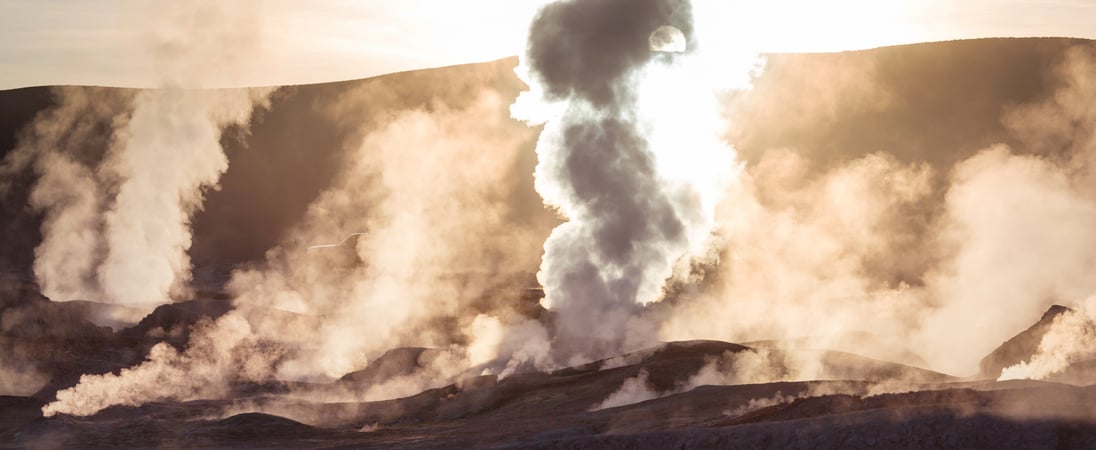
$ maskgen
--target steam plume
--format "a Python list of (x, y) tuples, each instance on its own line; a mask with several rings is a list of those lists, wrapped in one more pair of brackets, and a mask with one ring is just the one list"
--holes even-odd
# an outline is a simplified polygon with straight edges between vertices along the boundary
[[(331, 113), (368, 131), (346, 151), (344, 168), (282, 245), (270, 251), (265, 265), (236, 272), (230, 284), (237, 308), (217, 321), (197, 327), (182, 353), (166, 345), (156, 348), (142, 364), (115, 375), (86, 376), (77, 387), (61, 391), (46, 412), (88, 415), (114, 404), (137, 405), (160, 399), (220, 398), (231, 394), (235, 381), (331, 380), (365, 367), (373, 357), (400, 346), (435, 347), (439, 356), (423, 362), (422, 371), (362, 387), (300, 394), (331, 401), (391, 399), (450, 383), (469, 368), (503, 358), (497, 372), (513, 371), (523, 364), (546, 364), (546, 333), (541, 325), (508, 310), (509, 294), (520, 290), (509, 271), (535, 266), (535, 243), (543, 234), (512, 225), (509, 198), (517, 152), (531, 139), (531, 130), (505, 116), (505, 101), (492, 93), (472, 96), (464, 108), (449, 109), (440, 102), (430, 105), (431, 111), (405, 110), (367, 126), (358, 115), (343, 115), (349, 105), (337, 105)], [(366, 231), (345, 254), (306, 253), (305, 247), (353, 232)], [(390, 86), (369, 82), (362, 90), (341, 95), (344, 103), (375, 102), (378, 92), (390, 92)]]
[(42, 407), (43, 414), (48, 417), (57, 414), (92, 415), (109, 406), (120, 405), (138, 406), (148, 401), (163, 400), (183, 401), (206, 398), (215, 398), (225, 394), (234, 383), (263, 380), (281, 353), (277, 349), (265, 348), (252, 332), (249, 323), (239, 314), (232, 312), (213, 322), (208, 321), (197, 324), (187, 349), (181, 353), (168, 343), (159, 343), (151, 349), (145, 362), (133, 368), (123, 369), (119, 374), (82, 375), (77, 386), (57, 392), (57, 400)]
[(130, 305), (154, 305), (167, 302), (189, 282), (190, 264), (187, 252), (191, 243), (190, 218), (202, 204), (204, 190), (213, 187), (229, 165), (220, 144), (221, 129), (230, 125), (247, 125), (255, 101), (263, 101), (269, 90), (184, 91), (176, 89), (142, 91), (137, 97), (135, 110), (126, 128), (117, 132), (125, 138), (111, 153), (105, 163), (110, 175), (119, 182), (113, 204), (105, 216), (107, 253), (97, 274), (106, 298), (113, 302)]
[[(661, 299), (664, 282), (673, 275), (674, 265), (702, 252), (714, 224), (713, 212), (721, 187), (733, 171), (733, 151), (716, 139), (717, 127), (706, 117), (719, 118), (711, 89), (688, 70), (697, 66), (691, 4), (683, 0), (589, 0), (556, 2), (543, 8), (532, 22), (523, 63), (530, 89), (511, 109), (515, 116), (531, 122), (547, 121), (537, 146), (536, 191), (568, 221), (554, 230), (546, 242), (538, 279), (546, 292), (545, 305), (559, 314), (556, 339), (560, 351), (568, 357), (597, 357), (650, 343), (655, 330), (640, 317), (644, 305)], [(654, 49), (679, 49), (684, 44), (685, 54), (659, 52)], [(679, 118), (685, 114), (701, 119), (689, 123)]]
[[(850, 351), (961, 375), (973, 374), (981, 357), (1025, 327), (1052, 303), (1070, 304), (1089, 297), (1096, 288), (1092, 278), (1096, 220), (1091, 173), (1096, 121), (1089, 106), (1096, 94), (1091, 82), (1096, 60), (1090, 47), (1077, 47), (1047, 72), (1058, 88), (1045, 99), (1007, 109), (1002, 117), (1011, 145), (995, 145), (954, 156), (952, 161), (932, 165), (929, 148), (924, 159), (907, 161), (883, 152), (837, 161), (812, 161), (797, 149), (766, 148), (731, 188), (719, 214), (726, 246), (708, 291), (676, 305), (661, 326), (663, 340), (702, 338), (738, 341), (773, 338)], [(862, 86), (875, 90), (870, 72)], [(859, 94), (886, 99), (886, 92)]]
[(127, 120), (132, 107), (133, 97), (129, 92), (102, 88), (58, 87), (51, 91), (58, 106), (40, 114), (20, 135), (19, 145), (5, 160), (2, 172), (8, 178), (29, 167), (38, 177), (30, 193), (29, 203), (34, 210), (44, 213), (42, 228), (43, 240), (35, 250), (34, 272), (44, 295), (53, 299), (99, 298), (103, 295), (96, 276), (96, 269), (102, 262), (104, 246), (103, 232), (104, 224), (103, 210), (107, 201), (109, 180), (97, 169), (111, 143), (110, 130)]
[(1043, 337), (1035, 353), (1030, 359), (1002, 369), (999, 380), (1031, 379), (1042, 380), (1061, 374), (1076, 365), (1083, 363), (1091, 363), (1096, 355), (1096, 321), (1093, 320), (1092, 307), (1093, 300), (1089, 298), (1083, 310), (1072, 310), (1064, 312), (1055, 318), (1051, 326)]
[[(203, 1), (157, 9), (149, 26), (149, 64), (157, 68), (165, 88), (137, 92), (71, 88), (58, 90), (59, 107), (38, 118), (12, 158), (33, 161), (39, 177), (30, 199), (32, 207), (44, 213), (43, 240), (35, 252), (35, 274), (46, 295), (56, 300), (95, 299), (114, 303), (149, 307), (168, 302), (182, 292), (191, 275), (187, 251), (191, 244), (190, 218), (202, 206), (203, 191), (214, 187), (228, 165), (219, 141), (224, 127), (247, 125), (254, 105), (263, 103), (272, 89), (186, 90), (179, 87), (199, 78), (196, 67), (214, 67), (231, 74), (231, 64), (253, 51), (260, 26), (251, 20), (247, 1), (223, 8), (216, 2)], [(86, 138), (92, 133), (112, 136), (109, 143)], [(96, 144), (110, 150), (95, 152)], [(198, 34), (206, 40), (187, 38)]]
[[(463, 109), (449, 109), (443, 104), (432, 105), (429, 113), (422, 110), (405, 111), (387, 119), (348, 151), (345, 170), (335, 179), (332, 187), (320, 195), (286, 242), (269, 253), (267, 268), (238, 272), (231, 283), (239, 305), (271, 306), (326, 318), (323, 329), (302, 331), (301, 343), (322, 349), (284, 368), (283, 377), (337, 377), (362, 367), (370, 357), (399, 346), (448, 347), (461, 332), (446, 322), (459, 317), (459, 327), (471, 327), (476, 314), (460, 317), (466, 312), (493, 310), (489, 295), (497, 286), (509, 286), (516, 267), (530, 267), (536, 256), (532, 250), (532, 230), (511, 227), (506, 197), (511, 181), (511, 168), (524, 137), (521, 125), (498, 113), (503, 100), (490, 93), (478, 95)], [(349, 250), (353, 262), (336, 271), (322, 253), (305, 254), (303, 247), (353, 233), (364, 232)], [(346, 98), (371, 99), (384, 86), (371, 86)]]

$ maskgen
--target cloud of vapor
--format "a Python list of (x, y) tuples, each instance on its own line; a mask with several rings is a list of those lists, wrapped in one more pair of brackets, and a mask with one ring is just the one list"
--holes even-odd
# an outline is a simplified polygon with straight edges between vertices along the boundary
[[(241, 2), (226, 6), (219, 2), (205, 1), (154, 7), (155, 13), (142, 18), (147, 40), (146, 57), (156, 66), (164, 88), (137, 92), (86, 88), (61, 88), (56, 91), (57, 107), (37, 118), (21, 141), (21, 150), (11, 154), (8, 167), (31, 160), (38, 178), (30, 198), (31, 206), (44, 214), (43, 241), (35, 251), (35, 274), (46, 295), (55, 300), (90, 299), (146, 307), (168, 302), (182, 293), (191, 275), (187, 252), (191, 242), (190, 219), (203, 203), (203, 192), (216, 186), (228, 163), (220, 144), (222, 130), (230, 126), (246, 128), (255, 105), (263, 105), (272, 89), (186, 90), (175, 87), (199, 77), (196, 72), (215, 69), (229, 74), (253, 50), (263, 27), (250, 19), (255, 3)], [(102, 136), (111, 136), (109, 142), (102, 142)]]
[[(739, 415), (762, 406), (789, 402), (799, 398), (841, 393), (860, 396), (899, 391), (930, 380), (924, 377), (923, 372), (894, 370), (895, 365), (846, 354), (820, 351), (786, 351), (760, 347), (737, 351), (727, 351), (720, 355), (708, 357), (704, 365), (686, 379), (682, 380), (669, 390), (659, 391), (649, 382), (650, 374), (643, 368), (634, 377), (626, 378), (618, 389), (610, 394), (601, 402), (591, 407), (591, 411), (628, 405), (687, 392), (702, 386), (727, 386), (815, 380), (841, 380), (835, 382), (812, 384), (797, 396), (778, 396), (774, 399), (756, 399), (740, 406), (733, 415)], [(642, 352), (631, 356), (643, 358)]]
[[(750, 64), (713, 66), (702, 38), (706, 3), (669, 0), (578, 0), (552, 3), (536, 16), (520, 71), (531, 87), (507, 112), (508, 97), (476, 89), (457, 102), (435, 98), (422, 107), (388, 108), (396, 95), (384, 82), (365, 82), (326, 112), (342, 123), (358, 122), (338, 174), (264, 262), (234, 272), (230, 285), (237, 310), (195, 329), (186, 349), (159, 344), (142, 364), (115, 374), (87, 376), (44, 408), (45, 414), (92, 414), (112, 405), (224, 397), (238, 384), (283, 380), (334, 381), (328, 388), (298, 393), (326, 401), (379, 400), (405, 396), (477, 375), (507, 376), (620, 353), (659, 339), (777, 340), (713, 360), (673, 393), (704, 385), (816, 379), (873, 379), (872, 371), (844, 371), (819, 351), (789, 352), (782, 347), (832, 348), (959, 374), (1053, 303), (1086, 298), (1096, 291), (1090, 275), (1096, 263), (1096, 205), (1090, 167), (1096, 146), (1091, 108), (1096, 60), (1089, 51), (1072, 51), (1058, 70), (1062, 88), (1048, 100), (1010, 109), (1003, 117), (1010, 133), (1029, 148), (988, 147), (948, 167), (901, 159), (885, 151), (821, 164), (789, 148), (768, 148), (748, 166), (736, 166), (734, 150), (718, 138), (728, 130), (712, 82), (699, 74), (712, 67), (718, 73), (744, 73)], [(65, 147), (78, 136), (90, 102), (64, 102), (51, 120), (39, 121), (44, 149), (20, 151), (7, 163), (42, 171), (32, 202), (47, 217), (39, 273), (44, 288), (144, 305), (169, 300), (188, 280), (189, 219), (227, 166), (219, 143), (224, 127), (244, 126), (268, 90), (197, 91), (164, 89), (136, 93), (95, 118), (116, 131), (106, 153), (87, 160)], [(1038, 355), (1017, 370), (1038, 378), (1089, 358), (1090, 329), (1064, 318)], [(555, 222), (530, 223), (517, 195), (524, 151), (537, 134), (506, 114), (544, 126), (537, 143), (536, 193), (566, 221), (543, 239)], [(393, 348), (428, 347), (406, 372), (360, 384), (352, 382)], [(593, 409), (608, 408), (659, 397), (642, 371)], [(546, 311), (521, 294), (539, 261)], [(864, 110), (888, 107), (888, 95), (866, 95)], [(835, 111), (828, 96), (806, 110), (823, 117)], [(308, 251), (311, 245), (335, 243), (357, 232), (345, 245)], [(854, 86), (857, 75), (843, 73), (842, 86)], [(900, 377), (884, 391), (917, 381)], [(757, 406), (791, 398), (757, 399)], [(630, 360), (607, 360), (605, 369)]]
[[(1076, 304), (1078, 309), (1065, 312), (1056, 318), (1030, 359), (1002, 370), (999, 379), (1045, 379), (1061, 374), (1078, 365), (1092, 362), (1095, 331), (1093, 327), (1093, 292), (1096, 288), (1089, 279), (1093, 267), (1091, 247), (1093, 239), (1092, 227), (1096, 225), (1096, 203), (1092, 166), (1096, 163), (1096, 113), (1091, 106), (1096, 99), (1096, 48), (1078, 46), (1069, 50), (1064, 61), (1057, 69), (1057, 74), (1065, 83), (1050, 98), (1042, 102), (1018, 107), (1005, 116), (1005, 122), (1025, 144), (1050, 155), (1058, 175), (1057, 188), (1065, 192), (1056, 197), (1060, 213), (1048, 219), (1056, 222), (1046, 231), (1057, 235), (1055, 250), (1074, 255), (1073, 260), (1047, 270), (1062, 269), (1069, 278), (1057, 295), (1063, 300), (1086, 299)], [(1046, 202), (1045, 195), (1037, 201)]]
[[(933, 285), (938, 304), (921, 323), (918, 337), (936, 355), (929, 358), (956, 361), (973, 361), (1027, 326), (1053, 303), (1084, 298), (1096, 288), (1096, 281), (1090, 275), (1094, 269), (1096, 236), (1092, 231), (1096, 223), (1096, 201), (1072, 188), (1073, 181), (1063, 168), (1041, 158), (1011, 155), (1003, 146), (979, 154), (956, 167), (954, 183), (947, 196), (948, 213), (942, 220), (945, 227), (940, 236), (955, 253), (938, 268)], [(950, 345), (946, 342), (962, 342), (967, 345)]]
[[(785, 136), (825, 136), (827, 130), (834, 129), (839, 117), (878, 114), (901, 102), (895, 94), (886, 88), (880, 80), (883, 69), (877, 60), (848, 53), (841, 53), (816, 57), (790, 57), (786, 55), (770, 55), (765, 58), (763, 75), (755, 76), (751, 90), (727, 103), (728, 114), (736, 119), (728, 122), (727, 136), (736, 146), (742, 159), (756, 164), (766, 150), (782, 147), (772, 143)], [(824, 161), (829, 157), (836, 159), (838, 155), (823, 154), (815, 156)], [(846, 150), (838, 148), (832, 151), (839, 152)], [(761, 155), (754, 150), (762, 149)]]
[[(1096, 279), (1091, 278), (1096, 262), (1096, 199), (1091, 169), (1096, 155), (1096, 116), (1089, 105), (1096, 100), (1096, 86), (1091, 81), (1096, 72), (1096, 50), (1088, 46), (1070, 48), (1050, 74), (1059, 86), (1048, 98), (1005, 110), (1003, 122), (1029, 156), (1012, 155), (1004, 146), (989, 149), (958, 164), (953, 173), (953, 184), (945, 199), (949, 209), (941, 236), (951, 250), (949, 261), (941, 266), (936, 281), (937, 308), (922, 322), (919, 340), (933, 345), (942, 360), (971, 361), (1027, 326), (1053, 303), (1076, 304), (1096, 292)], [(958, 341), (967, 345), (946, 345)]]
[(247, 126), (255, 105), (264, 106), (272, 89), (186, 90), (170, 87), (187, 84), (205, 71), (216, 70), (230, 74), (258, 48), (266, 31), (254, 12), (261, 7), (257, 2), (249, 1), (231, 3), (203, 1), (169, 5), (157, 11), (148, 25), (149, 57), (159, 68), (165, 88), (139, 92), (131, 120), (119, 131), (118, 146), (112, 150), (105, 163), (117, 181), (117, 194), (105, 217), (108, 252), (98, 274), (108, 300), (124, 304), (153, 305), (170, 301), (189, 282), (190, 264), (187, 254), (191, 241), (190, 218), (203, 202), (203, 190), (214, 188), (227, 167), (227, 159), (220, 144), (221, 131), (228, 126)]
[[(815, 379), (818, 375), (799, 372), (803, 364), (791, 364), (788, 355), (773, 353), (766, 349), (751, 349), (738, 352), (728, 351), (718, 357), (711, 358), (694, 374), (682, 383), (665, 392), (658, 392), (649, 381), (650, 375), (646, 369), (641, 369), (636, 376), (625, 379), (619, 388), (608, 396), (601, 402), (591, 407), (589, 411), (595, 411), (638, 403), (688, 391), (704, 385), (734, 385), (783, 381), (802, 379)], [(622, 356), (606, 362), (600, 370), (606, 370), (618, 364), (628, 364)], [(643, 359), (649, 352), (637, 352), (629, 357)]]
[(676, 302), (660, 325), (663, 339), (713, 338), (730, 340), (775, 339), (801, 347), (834, 348), (961, 375), (971, 374), (982, 356), (1028, 325), (1052, 304), (1087, 298), (1096, 287), (1092, 278), (1096, 216), (1090, 169), (1094, 147), (1091, 102), (1096, 96), (1091, 80), (1095, 65), (1091, 48), (1071, 49), (1053, 73), (1059, 89), (1047, 99), (1006, 109), (1002, 117), (1009, 135), (1023, 147), (993, 146), (963, 157), (954, 165), (899, 159), (882, 149), (874, 154), (841, 160), (830, 154), (822, 161), (805, 157), (793, 149), (771, 148), (760, 153), (729, 191), (720, 213), (722, 246), (718, 268), (711, 271), (704, 292), (691, 294)]
[(220, 144), (221, 130), (228, 126), (247, 126), (255, 103), (262, 104), (271, 90), (184, 91), (175, 89), (142, 91), (137, 96), (132, 116), (125, 128), (117, 130), (122, 139), (106, 158), (105, 169), (118, 183), (112, 205), (104, 215), (107, 253), (97, 274), (106, 298), (116, 303), (131, 305), (154, 305), (168, 302), (189, 282), (190, 264), (187, 254), (191, 242), (190, 219), (204, 199), (203, 191), (215, 186), (229, 164)]
[(1050, 295), (1064, 303), (1074, 303), (1077, 309), (1065, 312), (1056, 318), (1030, 359), (1002, 370), (999, 379), (1047, 379), (1091, 362), (1094, 356), (1093, 297), (1096, 287), (1090, 276), (1096, 255), (1090, 250), (1096, 239), (1092, 230), (1096, 223), (1096, 179), (1093, 175), (1093, 168), (1096, 163), (1096, 111), (1091, 106), (1096, 100), (1096, 50), (1090, 46), (1076, 46), (1068, 51), (1063, 62), (1055, 70), (1063, 85), (1044, 101), (1018, 107), (1005, 114), (1004, 121), (1025, 145), (1049, 156), (1044, 164), (1055, 172), (1054, 182), (1058, 195), (1042, 195), (1035, 201), (1057, 205), (1056, 214), (1047, 217), (1045, 233), (1054, 236), (1046, 249), (1072, 258), (1041, 258), (1043, 263), (1051, 263), (1039, 268), (1064, 279), (1054, 285)]
[(799, 398), (803, 398), (803, 396), (784, 395), (783, 393), (778, 391), (770, 397), (766, 397), (750, 399), (747, 403), (732, 410), (728, 410), (724, 411), (724, 415), (734, 417), (741, 416), (751, 412), (773, 406), (790, 403)]
[[(232, 384), (242, 380), (234, 373), (248, 373), (244, 381), (298, 380), (329, 381), (366, 368), (389, 349), (414, 346), (432, 348), (404, 372), (360, 383), (343, 381), (298, 394), (333, 401), (390, 399), (449, 384), (471, 369), (504, 374), (548, 364), (546, 327), (520, 308), (518, 298), (528, 282), (520, 273), (536, 267), (536, 245), (547, 227), (516, 226), (512, 198), (520, 154), (532, 139), (533, 131), (506, 116), (506, 101), (493, 92), (485, 92), (453, 108), (438, 100), (428, 108), (396, 111), (363, 128), (362, 137), (346, 150), (343, 168), (281, 245), (271, 250), (265, 263), (235, 272), (230, 284), (237, 310), (194, 331), (185, 351), (159, 346), (145, 363), (116, 375), (87, 377), (46, 408), (53, 413), (90, 414), (112, 404), (134, 405), (159, 399), (220, 398), (232, 392)], [(343, 96), (346, 102), (368, 102), (389, 89), (382, 83), (369, 83), (360, 91)], [(305, 251), (311, 245), (338, 241), (352, 232), (365, 232), (345, 248)], [(353, 105), (335, 105), (332, 113), (351, 121), (343, 113)], [(180, 378), (187, 373), (204, 374), (190, 379)]]
[(102, 262), (105, 242), (102, 234), (105, 226), (103, 212), (107, 199), (109, 183), (97, 168), (107, 149), (112, 144), (111, 131), (119, 124), (127, 121), (132, 108), (133, 96), (130, 92), (89, 87), (57, 87), (52, 93), (58, 105), (40, 114), (21, 134), (18, 147), (11, 152), (4, 162), (2, 172), (7, 179), (30, 167), (38, 178), (29, 195), (29, 205), (36, 211), (43, 213), (42, 233), (45, 238), (35, 250), (34, 272), (44, 295), (56, 299), (100, 298), (102, 294), (95, 270)]
[[(357, 148), (349, 149), (344, 170), (310, 207), (303, 220), (282, 245), (269, 252), (266, 266), (236, 273), (230, 287), (238, 293), (237, 304), (278, 308), (324, 318), (321, 329), (300, 330), (300, 341), (318, 350), (286, 365), (282, 377), (336, 377), (364, 366), (370, 357), (399, 346), (445, 347), (452, 344), (465, 344), (465, 329), (491, 330), (499, 326), (519, 326), (524, 319), (514, 308), (522, 288), (529, 287), (521, 272), (535, 267), (536, 241), (542, 238), (535, 227), (516, 226), (509, 196), (515, 189), (514, 165), (532, 133), (504, 115), (504, 100), (494, 93), (484, 93), (463, 108), (452, 110), (443, 104), (432, 105), (430, 111), (412, 110), (396, 114), (365, 135)], [(364, 233), (345, 251), (352, 261), (340, 267), (328, 257), (341, 256), (322, 251), (304, 252), (308, 245), (337, 241), (354, 232)], [(487, 360), (496, 345), (480, 343), (475, 360)], [(367, 88), (361, 98), (373, 98)]]
[(638, 403), (649, 400), (655, 399), (661, 397), (648, 383), (649, 374), (646, 370), (642, 370), (634, 377), (625, 379), (620, 388), (612, 393), (602, 402), (590, 408), (590, 411), (595, 411)]
[(43, 387), (49, 381), (49, 377), (32, 367), (28, 367), (24, 365), (3, 359), (0, 359), (0, 395), (21, 396), (28, 396), (33, 394)]
[[(711, 68), (698, 50), (691, 3), (686, 1), (668, 0), (623, 1), (591, 0), (555, 2), (542, 8), (533, 21), (519, 72), (531, 87), (512, 107), (514, 116), (533, 123), (546, 122), (537, 147), (536, 190), (566, 221), (547, 238), (538, 279), (545, 289), (544, 305), (558, 314), (555, 342), (561, 357), (587, 359), (611, 355), (648, 344), (655, 338), (652, 325), (642, 318), (643, 305), (662, 299), (665, 281), (673, 276), (675, 264), (687, 265), (692, 255), (703, 255), (714, 224), (714, 207), (724, 184), (734, 171), (734, 151), (718, 140), (720, 118), (713, 87), (698, 75)], [(685, 53), (661, 52), (663, 35), (676, 36), (672, 50), (685, 46)]]
[(1011, 366), (1003, 368), (998, 380), (1010, 380), (1025, 379), (1044, 380), (1060, 374), (1081, 363), (1091, 363), (1096, 357), (1096, 321), (1091, 312), (1092, 298), (1086, 302), (1085, 308), (1081, 311), (1073, 310), (1067, 311), (1056, 317), (1039, 344), (1035, 353), (1027, 360)]
[(153, 347), (143, 363), (133, 368), (123, 369), (117, 374), (83, 375), (76, 386), (57, 392), (57, 400), (42, 407), (43, 414), (48, 417), (58, 414), (89, 416), (113, 405), (138, 406), (147, 402), (161, 400), (183, 401), (224, 396), (237, 383), (262, 381), (281, 353), (277, 349), (263, 344), (253, 333), (247, 320), (239, 314), (230, 313), (213, 322), (207, 321), (197, 324), (187, 348), (181, 352), (165, 342)]
[[(885, 154), (873, 154), (819, 174), (797, 153), (784, 150), (767, 151), (759, 163), (747, 169), (738, 183), (731, 188), (719, 214), (724, 248), (717, 271), (708, 281), (707, 294), (677, 302), (672, 313), (661, 323), (663, 339), (680, 340), (696, 335), (741, 342), (757, 339), (784, 339), (809, 338), (806, 348), (840, 347), (840, 341), (856, 341), (859, 351), (893, 360), (905, 359), (887, 347), (870, 349), (859, 343), (876, 339), (852, 338), (857, 332), (886, 336), (901, 335), (906, 318), (921, 307), (919, 289), (914, 284), (922, 266), (932, 262), (932, 252), (925, 252), (916, 215), (930, 195), (932, 172), (928, 166), (901, 163)], [(910, 255), (907, 259), (890, 258), (895, 254)]]

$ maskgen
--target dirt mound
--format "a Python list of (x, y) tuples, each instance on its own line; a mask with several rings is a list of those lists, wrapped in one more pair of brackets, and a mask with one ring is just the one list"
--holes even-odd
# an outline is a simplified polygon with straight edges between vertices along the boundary
[(378, 384), (396, 377), (410, 375), (426, 367), (442, 354), (441, 350), (417, 347), (391, 349), (368, 364), (365, 369), (349, 373), (343, 376), (338, 382), (356, 386), (367, 386), (373, 384)]
[(337, 431), (315, 428), (286, 418), (258, 413), (244, 413), (220, 420), (196, 423), (189, 427), (178, 442), (187, 446), (230, 446), (234, 443), (247, 442), (254, 446), (288, 447), (305, 440), (336, 439), (345, 433)]
[(187, 342), (193, 325), (204, 319), (215, 320), (234, 308), (230, 299), (224, 298), (211, 298), (172, 303), (159, 306), (134, 326), (121, 331), (121, 336), (133, 339), (142, 339), (147, 337), (161, 338), (174, 345), (180, 347)]
[(1002, 369), (1029, 360), (1036, 352), (1042, 339), (1058, 316), (1072, 310), (1066, 307), (1058, 305), (1052, 305), (1037, 322), (1000, 345), (981, 360), (979, 365), (981, 376), (994, 379), (1000, 376)]

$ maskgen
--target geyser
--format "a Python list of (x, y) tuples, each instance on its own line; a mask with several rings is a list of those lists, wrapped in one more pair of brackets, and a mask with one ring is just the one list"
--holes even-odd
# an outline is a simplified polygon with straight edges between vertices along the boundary
[(582, 360), (636, 348), (654, 342), (656, 329), (643, 318), (644, 305), (661, 300), (665, 282), (674, 275), (676, 263), (688, 268), (689, 260), (704, 253), (714, 226), (714, 209), (726, 183), (735, 172), (733, 150), (717, 138), (721, 125), (713, 89), (704, 76), (705, 61), (686, 44), (695, 39), (692, 4), (682, 0), (589, 0), (552, 3), (541, 10), (531, 25), (527, 50), (518, 71), (531, 87), (512, 107), (513, 116), (531, 123), (546, 123), (537, 145), (536, 188), (545, 201), (566, 219), (547, 239), (538, 279), (545, 289), (544, 305), (559, 314), (555, 339), (557, 357)]

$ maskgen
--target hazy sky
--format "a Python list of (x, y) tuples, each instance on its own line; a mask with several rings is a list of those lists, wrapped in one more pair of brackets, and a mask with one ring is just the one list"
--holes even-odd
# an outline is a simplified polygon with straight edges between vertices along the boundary
[[(217, 0), (0, 0), (0, 89), (34, 85), (71, 84), (154, 86), (171, 83), (193, 86), (274, 85), (351, 79), (404, 70), (488, 60), (516, 54), (523, 48), (523, 34), (530, 15), (543, 0)], [(727, 19), (743, 28), (743, 34), (762, 51), (833, 51), (905, 43), (965, 38), (1009, 36), (1064, 36), (1096, 38), (1096, 0), (717, 0), (740, 4), (741, 20)]]

